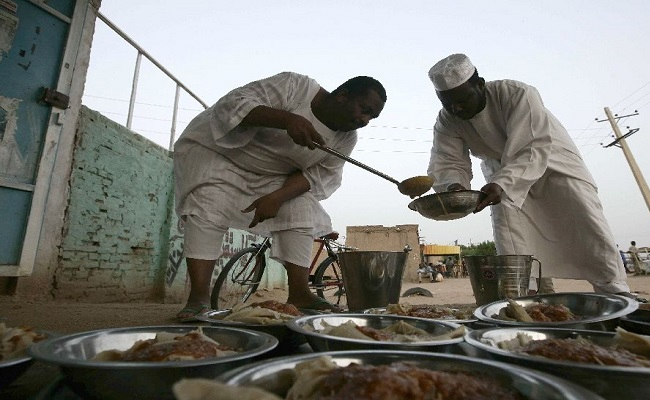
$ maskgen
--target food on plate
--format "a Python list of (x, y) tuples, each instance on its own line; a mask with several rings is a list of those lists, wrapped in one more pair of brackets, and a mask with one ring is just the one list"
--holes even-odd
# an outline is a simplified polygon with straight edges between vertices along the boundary
[(555, 360), (611, 366), (638, 367), (650, 367), (650, 337), (639, 335), (617, 328), (617, 333), (614, 337), (611, 345), (607, 346), (599, 345), (584, 337), (570, 338), (552, 338), (536, 340), (531, 336), (522, 332), (518, 332), (515, 338), (495, 343), (497, 347), (514, 352), (543, 357)]
[(370, 312), (374, 314), (383, 314), (398, 315), (432, 319), (460, 319), (471, 319), (475, 306), (470, 306), (459, 308), (454, 308), (441, 306), (421, 304), (422, 305), (412, 305), (408, 303), (402, 303), (398, 304), (390, 304), (384, 309), (371, 309)]
[(200, 378), (185, 378), (175, 383), (172, 387), (173, 392), (177, 400), (282, 400), (282, 398), (261, 388), (254, 387), (232, 386), (212, 380)]
[(638, 334), (626, 331), (625, 329), (618, 327), (616, 331), (615, 339), (617, 347), (622, 348), (644, 357), (650, 358), (650, 336)]
[(24, 355), (25, 350), (34, 343), (45, 339), (46, 335), (41, 333), (35, 332), (33, 328), (29, 327), (7, 327), (5, 323), (0, 323), (0, 361), (3, 361)]
[(252, 303), (247, 305), (243, 304), (238, 305), (232, 308), (230, 313), (223, 318), (224, 321), (231, 321), (259, 325), (282, 324), (291, 319), (304, 315), (300, 310), (293, 305), (283, 303), (273, 300), (263, 301), (265, 302)]
[[(290, 385), (285, 397), (288, 400), (332, 400), (397, 399), (428, 400), (474, 400), (478, 399), (521, 400), (525, 399), (519, 393), (492, 377), (465, 372), (443, 371), (435, 371), (419, 367), (415, 364), (405, 361), (382, 365), (362, 365), (355, 363), (340, 367), (328, 356), (323, 356), (299, 363), (294, 367), (291, 374), (284, 374), (283, 378), (289, 380)], [(187, 379), (174, 385), (174, 392), (178, 400), (215, 400), (246, 399), (251, 390), (257, 390), (255, 399), (276, 400), (281, 398), (260, 389), (238, 387), (234, 390), (226, 385), (213, 381), (200, 381), (196, 379)], [(191, 386), (196, 385), (195, 391), (203, 390), (205, 395), (201, 397), (191, 397), (180, 390)], [(277, 391), (284, 395), (286, 390)]]
[(226, 356), (242, 351), (217, 342), (204, 334), (200, 326), (198, 329), (183, 335), (167, 332), (157, 332), (154, 339), (139, 340), (130, 348), (124, 351), (114, 349), (102, 351), (93, 357), (92, 361), (138, 361), (151, 362), (174, 361), (187, 361)]
[(482, 398), (491, 398), (503, 400), (523, 399), (519, 394), (492, 378), (464, 372), (436, 371), (425, 369), (408, 362), (396, 362), (385, 365), (361, 365), (353, 363), (345, 367), (339, 367), (326, 356), (296, 365), (295, 370), (297, 377), (286, 398), (290, 400), (307, 399), (329, 400), (366, 399), (385, 399), (398, 398), (407, 399), (474, 400)]
[(507, 306), (500, 309), (498, 314), (493, 315), (493, 318), (509, 321), (528, 322), (556, 322), (577, 320), (581, 319), (570, 311), (572, 310), (561, 304), (555, 304), (535, 303), (525, 306), (518, 304), (515, 300), (507, 299)]
[(314, 329), (314, 331), (320, 333), (328, 335), (352, 339), (368, 340), (405, 343), (414, 342), (437, 341), (446, 340), (461, 337), (466, 333), (465, 327), (461, 326), (449, 332), (439, 335), (435, 335), (414, 326), (404, 321), (399, 321), (382, 329), (378, 329), (367, 326), (358, 326), (353, 320), (349, 320), (340, 325), (332, 325), (323, 320), (324, 329)]

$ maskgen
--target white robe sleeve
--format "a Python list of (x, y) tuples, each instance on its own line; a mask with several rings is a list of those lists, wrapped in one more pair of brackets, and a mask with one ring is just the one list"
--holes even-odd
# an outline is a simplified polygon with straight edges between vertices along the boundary
[[(320, 201), (328, 198), (341, 186), (343, 169), (345, 161), (337, 157), (330, 155), (317, 164), (304, 170), (303, 174), (310, 184), (310, 191), (315, 198)], [(344, 135), (345, 139), (339, 142), (333, 149), (345, 155), (350, 155), (357, 141), (357, 136), (355, 131)]]
[(548, 166), (552, 140), (552, 128), (540, 96), (536, 89), (530, 87), (526, 90), (517, 91), (511, 96), (504, 96), (508, 102), (504, 107), (507, 140), (500, 160), (501, 168), (492, 174), (490, 181), (499, 185), (504, 191), (510, 203), (520, 209), (531, 187), (545, 172)]
[(439, 115), (434, 127), (434, 132), (433, 145), (431, 151), (430, 161), (427, 173), (434, 180), (433, 189), (437, 192), (446, 191), (448, 186), (453, 183), (459, 183), (469, 190), (471, 184), (472, 174), (471, 162), (469, 154), (469, 149), (462, 138), (451, 128), (447, 126), (442, 117), (442, 111)]
[(223, 148), (235, 148), (245, 145), (257, 133), (258, 129), (238, 126), (254, 107), (262, 105), (277, 109), (291, 111), (297, 107), (304, 99), (301, 95), (307, 92), (307, 88), (312, 80), (308, 77), (291, 72), (283, 72), (261, 80), (255, 81), (231, 91), (224, 96), (213, 106), (210, 115), (210, 128), (214, 142)]

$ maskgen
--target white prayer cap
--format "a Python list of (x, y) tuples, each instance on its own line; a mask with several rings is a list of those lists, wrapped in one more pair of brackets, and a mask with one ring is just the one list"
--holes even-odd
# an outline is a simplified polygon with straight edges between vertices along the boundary
[(466, 82), (475, 72), (475, 68), (468, 57), (464, 54), (453, 54), (436, 63), (429, 71), (429, 77), (437, 91), (443, 91), (455, 88)]

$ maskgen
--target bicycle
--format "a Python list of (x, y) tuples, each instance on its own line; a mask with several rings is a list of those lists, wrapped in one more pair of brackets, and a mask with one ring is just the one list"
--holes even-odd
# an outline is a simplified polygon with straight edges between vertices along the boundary
[[(267, 265), (266, 252), (271, 248), (271, 238), (265, 238), (261, 243), (252, 245), (239, 251), (228, 261), (219, 274), (212, 289), (211, 296), (211, 307), (216, 310), (231, 308), (237, 304), (245, 302), (258, 288)], [(341, 270), (338, 259), (338, 252), (356, 250), (356, 248), (345, 246), (336, 242), (337, 232), (314, 239), (319, 244), (318, 249), (312, 260), (310, 267), (309, 286), (318, 296), (337, 306), (343, 303), (347, 304)], [(314, 268), (323, 250), (327, 251), (327, 256), (315, 269), (313, 275)]]

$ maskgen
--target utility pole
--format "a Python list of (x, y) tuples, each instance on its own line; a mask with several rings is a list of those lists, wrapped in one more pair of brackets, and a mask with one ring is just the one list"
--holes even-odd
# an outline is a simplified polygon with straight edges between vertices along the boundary
[(644, 178), (625, 140), (625, 138), (638, 131), (638, 129), (630, 130), (627, 134), (622, 135), (617, 123), (617, 118), (623, 118), (621, 117), (615, 117), (611, 112), (609, 108), (605, 106), (604, 110), (614, 132), (616, 140), (605, 147), (609, 147), (613, 145), (617, 145), (621, 148), (632, 171), (634, 177), (641, 191), (643, 197), (649, 210), (650, 210), (650, 191)]

